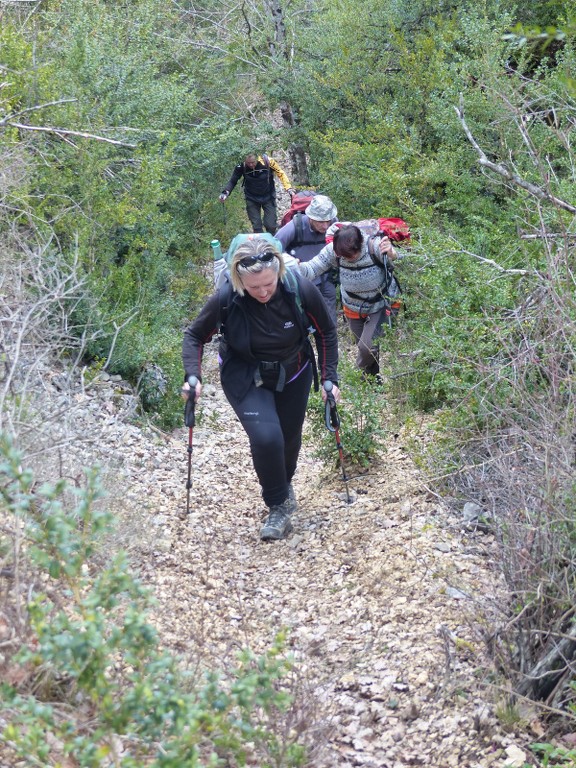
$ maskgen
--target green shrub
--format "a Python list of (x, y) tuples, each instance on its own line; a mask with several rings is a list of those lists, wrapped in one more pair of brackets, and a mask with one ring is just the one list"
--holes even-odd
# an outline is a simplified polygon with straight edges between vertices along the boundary
[[(337, 409), (340, 420), (339, 434), (341, 439), (345, 460), (355, 466), (367, 468), (382, 446), (382, 438), (386, 435), (385, 418), (387, 403), (384, 395), (385, 387), (372, 380), (368, 381), (363, 378), (362, 373), (343, 356), (339, 365), (340, 387), (342, 399)], [(317, 445), (316, 455), (328, 464), (339, 461), (334, 433), (327, 428), (326, 406), (322, 401), (320, 392), (313, 392), (309, 402), (309, 434)]]
[[(271, 725), (292, 706), (292, 696), (283, 681), (294, 667), (285, 651), (285, 637), (280, 633), (260, 657), (245, 649), (234, 667), (225, 673), (207, 672), (201, 681), (194, 680), (178, 660), (160, 649), (157, 634), (145, 616), (153, 601), (121, 551), (102, 564), (101, 535), (113, 525), (112, 516), (97, 503), (100, 493), (97, 477), (89, 473), (85, 489), (73, 489), (74, 505), (65, 502), (66, 483), (36, 487), (31, 473), (21, 467), (21, 458), (4, 435), (0, 435), (0, 497), (3, 516), (27, 543), (24, 553), (10, 565), (17, 569), (25, 568), (33, 586), (20, 612), (28, 611), (26, 638), (18, 652), (7, 661), (8, 669), (19, 669), (18, 681), (2, 683), (2, 743), (27, 766), (62, 764), (68, 754), (83, 768), (99, 768), (107, 759), (124, 768), (172, 768), (229, 765), (245, 765), (248, 744), (262, 766), (301, 766), (307, 752), (297, 736)], [(22, 600), (22, 592), (13, 593), (12, 601)]]
[(547, 743), (533, 743), (530, 747), (533, 752), (537, 755), (543, 768), (573, 768), (576, 764), (576, 749), (572, 749)]

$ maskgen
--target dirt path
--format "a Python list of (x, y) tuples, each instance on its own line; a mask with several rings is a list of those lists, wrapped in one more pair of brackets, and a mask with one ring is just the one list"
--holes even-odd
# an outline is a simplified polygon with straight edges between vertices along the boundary
[[(246, 438), (218, 386), (206, 384), (202, 401), (203, 419), (194, 432), (192, 512), (185, 518), (187, 430), (183, 429), (140, 450), (128, 471), (133, 479), (127, 498), (146, 500), (140, 511), (149, 535), (149, 548), (142, 561), (145, 577), (159, 598), (155, 620), (164, 644), (196, 663), (220, 668), (232, 664), (238, 649), (248, 646), (258, 652), (268, 649), (278, 631), (288, 630), (288, 646), (297, 661), (293, 680), (295, 703), (277, 728), (300, 730), (300, 739), (312, 746), (312, 766), (323, 767), (367, 766), (397, 768), (415, 765), (484, 767), (509, 765), (521, 738), (501, 731), (486, 694), (482, 644), (469, 623), (479, 609), (475, 597), (492, 595), (495, 589), (489, 565), (494, 543), (485, 534), (462, 534), (458, 525), (426, 491), (399, 438), (369, 473), (350, 481), (359, 498), (351, 506), (341, 500), (343, 485), (339, 473), (323, 471), (310, 446), (304, 447), (294, 484), (299, 504), (293, 532), (285, 542), (261, 543), (257, 534), (265, 512), (249, 457)], [(216, 383), (214, 370), (206, 379)]]

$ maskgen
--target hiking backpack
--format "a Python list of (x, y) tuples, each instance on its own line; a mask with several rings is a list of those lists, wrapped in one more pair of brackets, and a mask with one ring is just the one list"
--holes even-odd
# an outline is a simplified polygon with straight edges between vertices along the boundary
[(295, 214), (304, 212), (314, 197), (318, 194), (315, 190), (308, 189), (297, 191), (292, 197), (290, 208), (285, 213), (281, 219), (280, 226), (283, 226), (294, 218)]
[(367, 219), (351, 222), (337, 222), (331, 226), (326, 235), (326, 243), (332, 242), (335, 229), (347, 225), (353, 224), (359, 228), (362, 232), (372, 238), (386, 236), (395, 244), (402, 242), (406, 245), (410, 242), (411, 234), (409, 226), (402, 218), (387, 218)]
[(366, 234), (370, 236), (386, 236), (394, 243), (404, 242), (407, 246), (411, 238), (411, 234), (409, 226), (403, 219), (391, 217), (387, 218), (369, 219), (353, 222), (357, 226)]
[(407, 246), (410, 241), (411, 235), (409, 225), (401, 218), (389, 217), (391, 218), (383, 218), (362, 220), (355, 223), (363, 233), (368, 234), (368, 249), (373, 262), (384, 271), (383, 292), (387, 294), (393, 281), (395, 281), (398, 291), (397, 301), (391, 300), (391, 307), (400, 308), (400, 297), (402, 290), (400, 283), (394, 273), (393, 265), (387, 261), (385, 265), (381, 260), (381, 255), (376, 246), (375, 237), (387, 236), (395, 244), (402, 243)]

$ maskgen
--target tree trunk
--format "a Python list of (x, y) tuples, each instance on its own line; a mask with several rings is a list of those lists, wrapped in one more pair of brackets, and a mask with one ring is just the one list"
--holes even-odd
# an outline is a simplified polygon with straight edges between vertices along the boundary
[[(292, 176), (291, 177), (294, 184), (302, 187), (309, 186), (309, 181), (307, 159), (304, 149), (300, 144), (292, 143), (288, 149), (288, 155), (290, 159)], [(280, 109), (284, 125), (287, 129), (291, 129), (295, 127), (296, 121), (292, 107), (287, 101), (280, 104)]]

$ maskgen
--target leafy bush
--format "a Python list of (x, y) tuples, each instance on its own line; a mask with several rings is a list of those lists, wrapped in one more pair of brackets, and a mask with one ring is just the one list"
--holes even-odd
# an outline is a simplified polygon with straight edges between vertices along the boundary
[(531, 749), (538, 757), (543, 768), (572, 768), (576, 763), (576, 749), (572, 749), (547, 743), (536, 743), (531, 745)]
[(498, 543), (500, 567), (511, 594), (512, 619), (502, 617), (504, 626), (491, 641), (491, 649), (500, 669), (513, 679), (515, 690), (525, 696), (544, 700), (555, 708), (574, 712), (574, 689), (570, 685), (576, 673), (574, 635), (576, 540), (574, 533), (575, 494), (573, 474), (576, 421), (573, 363), (576, 339), (576, 318), (572, 282), (562, 279), (571, 245), (564, 241), (551, 251), (547, 274), (556, 275), (513, 312), (506, 323), (502, 317), (486, 318), (487, 346), (478, 341), (479, 356), (468, 365), (474, 386), (451, 411), (445, 410), (437, 419), (439, 439), (429, 448), (427, 472), (445, 476), (440, 486), (445, 498), (451, 496), (456, 506), (467, 500), (476, 502), (490, 520)]
[[(362, 373), (343, 355), (339, 365), (340, 387), (342, 398), (337, 407), (340, 423), (339, 434), (341, 439), (345, 461), (358, 467), (366, 468), (382, 447), (382, 438), (386, 435), (385, 416), (387, 405), (384, 395), (384, 387), (373, 380), (368, 381), (363, 378)], [(316, 455), (328, 464), (339, 461), (334, 433), (327, 429), (327, 421), (331, 423), (320, 393), (312, 392), (309, 403), (309, 431), (311, 439), (318, 445)]]
[(249, 750), (262, 766), (299, 766), (305, 763), (306, 749), (297, 736), (271, 726), (292, 706), (292, 697), (283, 680), (293, 671), (293, 661), (284, 653), (285, 639), (280, 633), (265, 654), (258, 656), (245, 649), (236, 666), (225, 673), (209, 672), (198, 683), (176, 659), (159, 649), (157, 633), (145, 617), (152, 599), (121, 552), (104, 562), (99, 540), (112, 524), (112, 516), (99, 505), (100, 492), (96, 475), (89, 474), (85, 489), (71, 489), (75, 504), (67, 504), (65, 483), (36, 487), (31, 473), (22, 468), (21, 458), (5, 436), (0, 436), (0, 495), (4, 524), (0, 548), (5, 564), (17, 571), (13, 582), (21, 586), (29, 580), (28, 590), (15, 589), (4, 609), (12, 603), (14, 615), (20, 617), (21, 648), (4, 660), (1, 712), (4, 725), (0, 740), (25, 765), (63, 764), (69, 754), (81, 768), (98, 768), (107, 760), (125, 768), (147, 765), (159, 767), (245, 765)]

